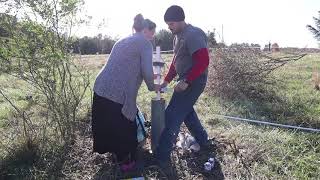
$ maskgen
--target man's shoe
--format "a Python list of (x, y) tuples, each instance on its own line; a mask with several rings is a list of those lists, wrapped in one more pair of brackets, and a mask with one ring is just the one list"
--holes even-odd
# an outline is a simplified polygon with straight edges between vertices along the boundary
[(136, 162), (134, 161), (129, 161), (131, 162), (124, 163), (120, 165), (120, 170), (125, 173), (131, 171), (135, 170), (136, 168)]

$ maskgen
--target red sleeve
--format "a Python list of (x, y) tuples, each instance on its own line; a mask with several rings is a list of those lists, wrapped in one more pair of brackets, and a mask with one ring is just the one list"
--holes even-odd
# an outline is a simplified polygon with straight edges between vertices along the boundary
[(192, 68), (188, 74), (187, 75), (186, 80), (191, 83), (191, 82), (197, 78), (205, 71), (209, 64), (209, 53), (207, 48), (203, 48), (198, 50), (192, 54), (192, 57), (194, 64)]
[(177, 74), (176, 71), (174, 64), (175, 60), (175, 58), (174, 58), (171, 64), (168, 72), (164, 80), (169, 83), (170, 83)]

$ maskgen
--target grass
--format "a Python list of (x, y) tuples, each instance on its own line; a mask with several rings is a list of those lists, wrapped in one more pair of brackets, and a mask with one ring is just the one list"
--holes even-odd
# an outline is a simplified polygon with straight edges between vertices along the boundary
[[(278, 83), (276, 87), (270, 87), (270, 91), (275, 89), (277, 101), (271, 100), (263, 102), (241, 101), (225, 101), (216, 97), (211, 97), (205, 93), (200, 98), (195, 108), (210, 137), (215, 139), (215, 147), (208, 152), (194, 155), (175, 150), (173, 154), (173, 165), (178, 177), (182, 179), (306, 179), (317, 179), (320, 175), (320, 134), (302, 132), (237, 122), (220, 118), (215, 114), (231, 115), (239, 117), (271, 120), (281, 123), (306, 126), (307, 127), (320, 128), (320, 101), (319, 92), (313, 89), (311, 78), (313, 68), (320, 66), (320, 54), (311, 54), (296, 62), (291, 63), (279, 69), (272, 74)], [(5, 170), (0, 173), (0, 178), (13, 179), (53, 179), (57, 178), (66, 179), (115, 179), (120, 177), (110, 154), (103, 155), (91, 154), (91, 143), (90, 116), (88, 115), (83, 121), (74, 144), (69, 148), (58, 148), (54, 153), (45, 151), (38, 147), (25, 150), (28, 146), (22, 141), (13, 153), (4, 153), (7, 146), (0, 145), (1, 158), (0, 169)], [(4, 76), (0, 76), (0, 84), (19, 107), (25, 107), (25, 97), (28, 88), (21, 82)], [(151, 117), (150, 102), (155, 93), (149, 92), (144, 84), (139, 91), (138, 104), (142, 111), (146, 113), (147, 117)], [(92, 84), (96, 75), (105, 62), (105, 56), (87, 56), (85, 61), (81, 60), (92, 73)], [(0, 97), (0, 131), (10, 131), (9, 127), (5, 126), (7, 119), (12, 118), (12, 108)], [(215, 169), (210, 173), (203, 172), (203, 163), (213, 154), (218, 161)], [(159, 169), (152, 167), (147, 167), (142, 175), (149, 178), (161, 179), (163, 175)], [(91, 99), (89, 91), (86, 95), (83, 111), (87, 111)], [(169, 92), (163, 96), (168, 104), (174, 83), (171, 83)], [(171, 55), (165, 55), (166, 61), (172, 59)]]

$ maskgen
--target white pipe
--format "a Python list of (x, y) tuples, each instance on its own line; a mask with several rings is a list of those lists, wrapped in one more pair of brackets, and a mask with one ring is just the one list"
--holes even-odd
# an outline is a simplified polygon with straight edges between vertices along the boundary
[(236, 117), (221, 115), (217, 114), (214, 114), (214, 115), (223, 117), (229, 119), (237, 120), (240, 121), (244, 121), (248, 122), (261, 124), (274, 126), (286, 128), (295, 129), (306, 131), (308, 131), (320, 133), (320, 129), (308, 128), (296, 126), (289, 125), (285, 125), (281, 124), (268, 122), (255, 120), (248, 119)]
[(160, 52), (160, 46), (156, 46), (156, 61), (159, 62), (161, 61)]
[[(161, 68), (160, 66), (156, 66), (156, 69), (155, 67), (157, 76), (156, 84), (160, 85), (161, 83)], [(156, 56), (155, 61), (157, 62), (161, 62), (160, 50), (160, 46), (157, 46), (156, 49)], [(155, 92), (157, 93), (157, 95), (156, 99), (159, 100), (161, 99), (161, 96), (160, 91)]]
[[(160, 67), (157, 67), (159, 75), (158, 73), (157, 78), (157, 84), (160, 85), (161, 83), (160, 72), (160, 70), (161, 72)], [(160, 95), (160, 91), (157, 91), (157, 100), (160, 100), (161, 99)]]

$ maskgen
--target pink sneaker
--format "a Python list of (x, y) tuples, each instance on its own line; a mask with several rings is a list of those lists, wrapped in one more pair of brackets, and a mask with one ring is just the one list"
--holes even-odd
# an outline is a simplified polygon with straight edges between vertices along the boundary
[(136, 164), (136, 162), (135, 161), (131, 161), (126, 163), (125, 163), (120, 166), (121, 171), (126, 172), (133, 170)]

